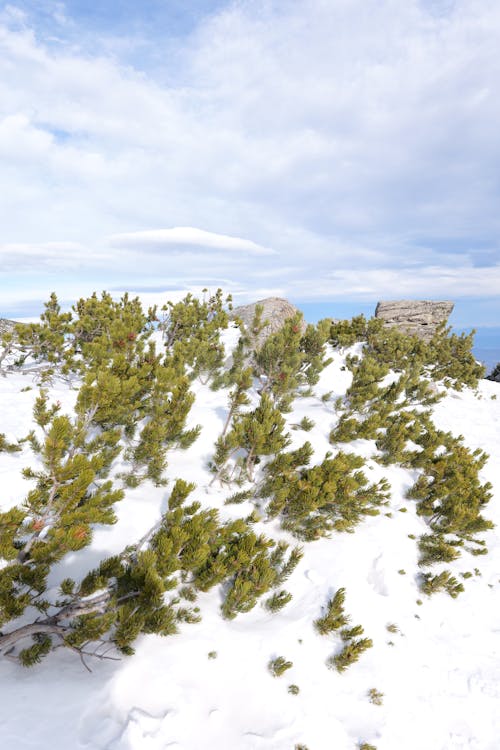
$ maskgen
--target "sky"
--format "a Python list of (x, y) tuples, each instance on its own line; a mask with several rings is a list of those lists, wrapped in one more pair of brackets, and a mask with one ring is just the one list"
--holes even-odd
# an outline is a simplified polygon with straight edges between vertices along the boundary
[(288, 297), (297, 304), (334, 306), (352, 313), (371, 309), (379, 299), (450, 299), (456, 302), (455, 325), (500, 326), (500, 3), (496, 0), (115, 0), (86, 1), (16, 0), (0, 3), (0, 316), (32, 314), (54, 290), (63, 304), (100, 289), (152, 292), (203, 285), (226, 288), (241, 303), (272, 295)]

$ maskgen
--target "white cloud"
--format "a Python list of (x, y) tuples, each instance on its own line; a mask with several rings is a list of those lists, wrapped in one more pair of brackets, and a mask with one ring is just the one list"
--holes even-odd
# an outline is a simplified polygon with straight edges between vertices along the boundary
[(109, 239), (109, 244), (114, 247), (133, 248), (156, 251), (174, 249), (184, 246), (215, 249), (224, 251), (239, 252), (252, 255), (272, 255), (277, 253), (271, 249), (261, 246), (250, 240), (215, 233), (191, 227), (176, 227), (168, 229), (160, 229), (126, 233), (112, 235)]
[[(457, 0), (453, 3), (385, 0), (240, 1), (203, 22), (174, 56), (156, 41), (159, 64), (154, 72), (134, 69), (116, 50), (108, 58), (70, 43), (51, 45), (28, 18), (11, 11), (0, 16), (0, 213), (2, 270), (13, 269), (16, 255), (23, 268), (80, 268), (86, 264), (98, 269), (97, 287), (120, 272), (138, 284), (150, 279), (230, 278), (242, 288), (256, 290), (266, 285), (303, 298), (386, 296), (395, 288), (410, 296), (426, 296), (425, 287), (442, 296), (495, 294), (500, 230), (499, 138), (500, 106), (500, 5), (492, 0)], [(82, 252), (50, 248), (54, 241), (85, 248)], [(66, 6), (67, 23), (74, 29), (70, 6)]]
[(45, 243), (12, 243), (0, 244), (0, 271), (4, 272), (32, 270), (37, 269), (41, 271), (53, 269), (64, 269), (68, 267), (82, 266), (89, 262), (89, 254), (81, 243), (67, 242), (47, 242)]

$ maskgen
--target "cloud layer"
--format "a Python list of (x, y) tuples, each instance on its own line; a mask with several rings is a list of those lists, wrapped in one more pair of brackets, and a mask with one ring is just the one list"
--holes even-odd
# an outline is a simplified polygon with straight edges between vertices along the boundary
[(494, 0), (419, 1), (347, 0), (243, 0), (206, 14), (191, 33), (172, 41), (163, 28), (143, 39), (112, 36), (111, 28), (96, 28), (91, 45), (71, 4), (54, 3), (50, 21), (31, 15), (27, 3), (11, 4), (0, 12), (0, 171), (1, 274), (46, 271), (52, 288), (83, 268), (98, 288), (112, 284), (197, 283), (205, 277), (252, 290), (275, 289), (301, 300), (333, 298), (373, 299), (383, 296), (476, 297), (498, 295), (500, 259), (499, 239), (500, 7)]
[(133, 249), (135, 248), (147, 250), (162, 251), (178, 250), (185, 246), (202, 249), (219, 250), (240, 253), (247, 255), (270, 255), (277, 254), (272, 249), (263, 247), (249, 240), (210, 232), (191, 227), (175, 227), (168, 229), (162, 229), (125, 233), (112, 235), (109, 239), (110, 246)]

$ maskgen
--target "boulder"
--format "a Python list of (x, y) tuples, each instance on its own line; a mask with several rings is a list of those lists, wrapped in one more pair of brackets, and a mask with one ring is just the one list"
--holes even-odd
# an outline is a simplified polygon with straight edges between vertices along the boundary
[(493, 369), (491, 373), (488, 375), (486, 379), (496, 382), (500, 383), (500, 361)]
[[(254, 339), (253, 344), (254, 348), (259, 349), (267, 338), (281, 328), (286, 320), (301, 311), (285, 299), (280, 298), (270, 297), (251, 304), (246, 305), (235, 308), (232, 312), (232, 317), (239, 317), (243, 322), (247, 331), (250, 332), (251, 326), (254, 318), (257, 305), (263, 306), (262, 320), (268, 322), (259, 335)], [(302, 320), (302, 328), (304, 332), (306, 328), (306, 323)]]
[(446, 323), (454, 307), (454, 303), (449, 301), (427, 301), (404, 300), (400, 301), (383, 301), (378, 303), (375, 312), (375, 317), (383, 319), (387, 325), (394, 326), (405, 333), (417, 336), (427, 341), (431, 339), (440, 324)]
[(7, 320), (9, 319), (0, 318), (0, 336), (4, 333), (13, 331), (15, 325), (15, 321)]

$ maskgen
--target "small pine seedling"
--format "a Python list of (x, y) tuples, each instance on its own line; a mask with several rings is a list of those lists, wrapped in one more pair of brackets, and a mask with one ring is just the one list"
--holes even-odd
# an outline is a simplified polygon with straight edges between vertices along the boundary
[(362, 653), (373, 646), (373, 641), (368, 638), (363, 638), (358, 640), (347, 643), (345, 645), (341, 652), (331, 657), (327, 661), (327, 666), (332, 669), (334, 669), (340, 673), (343, 673), (349, 666), (357, 661)]
[(368, 692), (369, 699), (372, 704), (379, 706), (383, 705), (383, 700), (384, 694), (376, 689), (372, 687)]
[(283, 608), (292, 598), (292, 594), (284, 590), (275, 593), (266, 600), (264, 604), (265, 608), (269, 611), (273, 613), (277, 612)]
[(288, 661), (283, 657), (279, 657), (270, 660), (268, 664), (268, 669), (273, 677), (278, 677), (293, 666), (292, 662)]
[(212, 660), (217, 658), (217, 651), (210, 651), (208, 654), (208, 659), (210, 659)]
[(302, 430), (308, 432), (313, 428), (315, 424), (314, 421), (306, 416), (305, 415), (299, 423), (298, 422), (298, 427)]
[(299, 687), (295, 684), (290, 684), (287, 690), (289, 694), (295, 695), (299, 694), (300, 691)]
[(345, 588), (339, 588), (333, 598), (328, 601), (326, 614), (314, 621), (314, 625), (317, 631), (322, 635), (326, 635), (332, 631), (345, 627), (349, 623), (349, 618), (345, 615), (343, 606), (345, 599)]

